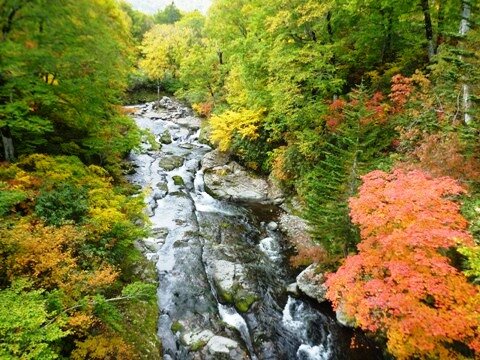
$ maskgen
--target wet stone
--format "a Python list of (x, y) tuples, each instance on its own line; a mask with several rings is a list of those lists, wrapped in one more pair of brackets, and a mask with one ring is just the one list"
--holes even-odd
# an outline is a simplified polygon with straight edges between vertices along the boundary
[(180, 156), (172, 155), (173, 156), (168, 156), (163, 158), (159, 160), (159, 166), (165, 170), (167, 171), (171, 171), (182, 166), (184, 162), (184, 158)]
[(159, 141), (163, 144), (171, 144), (172, 142), (172, 137), (169, 131), (170, 130), (165, 130), (160, 136)]

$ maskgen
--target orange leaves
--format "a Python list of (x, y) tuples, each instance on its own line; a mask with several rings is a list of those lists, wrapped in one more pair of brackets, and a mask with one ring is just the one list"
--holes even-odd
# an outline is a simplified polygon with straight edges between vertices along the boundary
[(192, 109), (199, 115), (204, 118), (209, 118), (211, 115), (214, 108), (214, 103), (210, 101), (206, 101), (208, 102), (196, 103), (192, 105)]
[(400, 74), (393, 76), (392, 79), (391, 94), (390, 92), (389, 97), (393, 103), (396, 109), (401, 109), (406, 103), (413, 90), (412, 83), (412, 79), (405, 77)]
[(479, 340), (479, 322), (478, 313), (480, 309), (478, 288), (468, 282), (464, 275), (457, 270), (446, 256), (442, 255), (442, 250), (462, 245), (473, 246), (473, 238), (466, 232), (467, 222), (459, 212), (459, 206), (447, 197), (465, 192), (463, 188), (451, 178), (433, 178), (420, 171), (395, 170), (391, 175), (377, 170), (363, 177), (364, 182), (357, 198), (350, 199), (351, 218), (360, 228), (362, 240), (358, 247), (359, 253), (346, 259), (344, 265), (327, 280), (328, 296), (336, 308), (340, 307), (347, 316), (353, 318), (360, 327), (370, 331), (380, 331), (386, 335), (388, 350), (398, 358), (403, 359), (415, 357), (456, 358), (451, 343), (460, 342), (475, 350)]
[(59, 227), (45, 226), (41, 223), (22, 222), (11, 229), (3, 230), (0, 234), (15, 251), (5, 260), (8, 274), (11, 279), (21, 276), (28, 276), (39, 286), (46, 289), (61, 289), (74, 298), (80, 293), (89, 293), (112, 284), (118, 276), (117, 271), (110, 265), (99, 266), (94, 270), (86, 270), (81, 268), (77, 254), (79, 246), (84, 243), (84, 235), (72, 225), (66, 225)]

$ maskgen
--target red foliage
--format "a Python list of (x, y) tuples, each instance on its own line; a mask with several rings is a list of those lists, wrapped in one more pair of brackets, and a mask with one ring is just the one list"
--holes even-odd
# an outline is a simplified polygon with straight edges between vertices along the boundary
[(400, 111), (406, 103), (413, 90), (412, 79), (405, 77), (400, 74), (398, 74), (392, 77), (391, 93), (389, 95), (390, 100), (393, 102), (396, 111)]
[(344, 118), (344, 109), (347, 104), (348, 104), (345, 100), (341, 99), (334, 99), (330, 104), (328, 108), (329, 112), (326, 118), (326, 124), (327, 126), (330, 130), (334, 130), (343, 122)]
[(210, 117), (214, 107), (214, 104), (211, 102), (204, 102), (202, 103), (194, 104), (192, 107), (197, 113), (199, 115), (202, 117), (206, 118)]
[(464, 343), (479, 354), (480, 297), (478, 288), (468, 282), (464, 275), (452, 266), (448, 257), (442, 255), (443, 250), (460, 245), (473, 245), (473, 239), (466, 231), (467, 223), (459, 211), (459, 205), (445, 197), (463, 193), (464, 189), (454, 180), (446, 177), (435, 179), (420, 171), (395, 170), (391, 175), (381, 171), (373, 171), (362, 178), (364, 182), (357, 198), (350, 199), (352, 221), (360, 226), (362, 241), (358, 247), (359, 253), (348, 258), (335, 274), (330, 275), (326, 284), (328, 288), (328, 298), (349, 317), (364, 329), (385, 334), (389, 351), (398, 358), (403, 359), (416, 357), (449, 359), (458, 357), (451, 345), (455, 342)]
[(359, 111), (364, 107), (367, 111), (368, 115), (359, 120), (362, 125), (373, 123), (382, 124), (386, 122), (391, 109), (391, 107), (385, 100), (384, 95), (380, 92), (376, 92), (371, 98), (360, 101), (356, 98), (348, 101), (341, 99), (335, 99), (329, 104), (328, 113), (325, 118), (328, 129), (334, 131), (345, 119), (345, 111), (347, 108), (354, 111)]

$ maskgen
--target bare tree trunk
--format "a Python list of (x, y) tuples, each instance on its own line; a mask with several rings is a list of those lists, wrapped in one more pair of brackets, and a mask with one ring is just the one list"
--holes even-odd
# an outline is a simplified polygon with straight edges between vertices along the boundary
[(0, 133), (4, 150), (4, 156), (6, 161), (10, 162), (14, 160), (14, 149), (13, 140), (11, 136), (10, 129), (6, 126), (0, 129)]
[(428, 55), (429, 61), (432, 61), (432, 59), (435, 54), (435, 47), (433, 37), (433, 30), (430, 12), (429, 0), (421, 0), (421, 5), (424, 16), (424, 23), (427, 42), (428, 50)]
[[(470, 28), (471, 9), (469, 0), (462, 0), (462, 7), (461, 20), (459, 29), (459, 33), (461, 36), (465, 36)], [(472, 116), (468, 113), (471, 107), (470, 94), (470, 87), (466, 82), (462, 86), (463, 111), (464, 115), (464, 122), (468, 125), (472, 120)]]

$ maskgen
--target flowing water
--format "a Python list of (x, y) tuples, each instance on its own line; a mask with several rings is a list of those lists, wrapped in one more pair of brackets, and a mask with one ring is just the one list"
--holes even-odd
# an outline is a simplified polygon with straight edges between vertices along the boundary
[(142, 152), (130, 156), (136, 172), (130, 176), (130, 181), (141, 186), (147, 195), (147, 209), (152, 225), (152, 236), (143, 242), (145, 256), (156, 263), (159, 278), (158, 301), (160, 312), (158, 334), (162, 341), (165, 359), (316, 359), (373, 359), (381, 357), (375, 349), (367, 348), (368, 342), (360, 341), (364, 349), (352, 349), (349, 345), (354, 332), (337, 324), (331, 311), (305, 299), (296, 299), (286, 294), (286, 286), (294, 280), (286, 265), (283, 253), (286, 246), (280, 233), (269, 229), (265, 223), (273, 219), (268, 211), (259, 211), (215, 199), (205, 192), (201, 161), (210, 148), (199, 142), (199, 120), (192, 115), (189, 109), (170, 99), (162, 99), (164, 107), (156, 112), (152, 103), (135, 107), (135, 120), (141, 128), (150, 130), (158, 139), (171, 136), (172, 143), (163, 145), (161, 150), (154, 151), (145, 143)]

